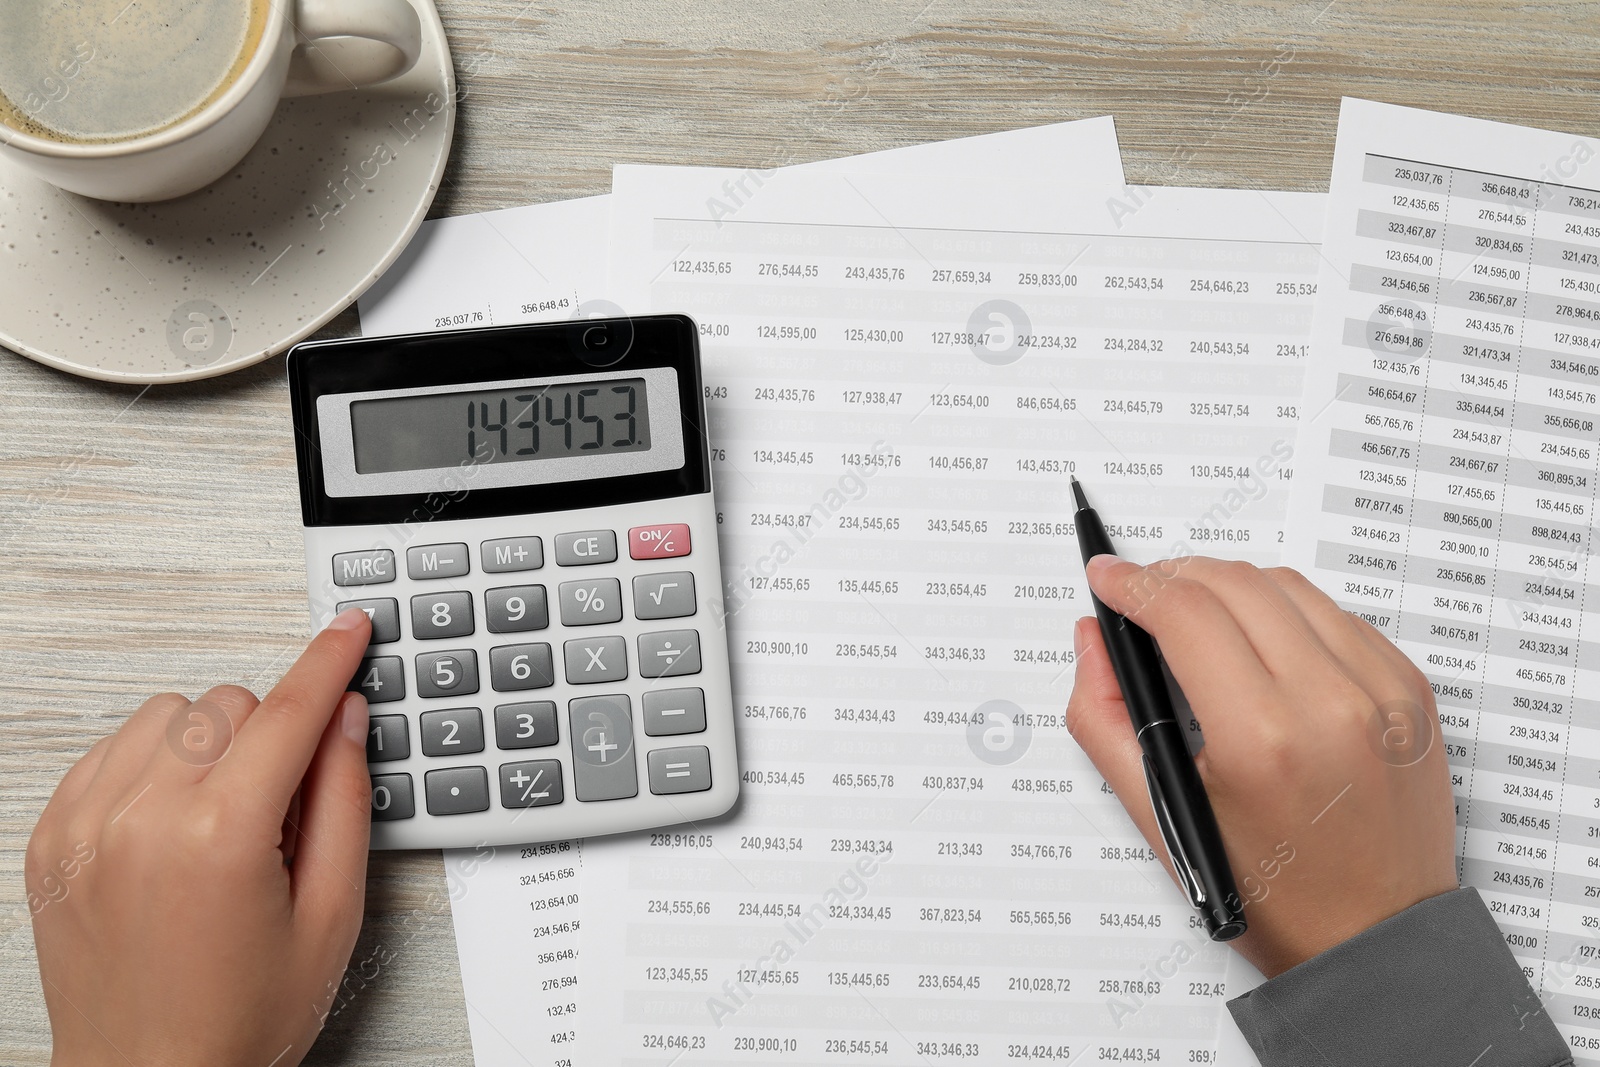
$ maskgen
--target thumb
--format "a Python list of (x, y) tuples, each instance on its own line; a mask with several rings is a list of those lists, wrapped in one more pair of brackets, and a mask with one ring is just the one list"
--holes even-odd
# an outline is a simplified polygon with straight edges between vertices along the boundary
[(1153, 849), (1166, 861), (1166, 854), (1150, 803), (1143, 768), (1141, 751), (1096, 618), (1086, 615), (1075, 624), (1076, 673), (1066, 715), (1067, 730), (1087, 754)]
[(365, 749), (368, 715), (365, 698), (357, 692), (343, 696), (321, 737), (302, 784), (302, 806), (292, 870), (295, 911), (327, 951), (338, 953), (341, 967), (352, 949), (361, 923), (370, 836), (371, 796)]

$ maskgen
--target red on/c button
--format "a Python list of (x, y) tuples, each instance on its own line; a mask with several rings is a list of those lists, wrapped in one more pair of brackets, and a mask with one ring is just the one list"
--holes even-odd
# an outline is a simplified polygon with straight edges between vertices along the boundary
[(629, 529), (629, 550), (631, 559), (640, 560), (684, 556), (691, 553), (691, 540), (688, 524), (670, 524), (666, 525), (637, 527)]

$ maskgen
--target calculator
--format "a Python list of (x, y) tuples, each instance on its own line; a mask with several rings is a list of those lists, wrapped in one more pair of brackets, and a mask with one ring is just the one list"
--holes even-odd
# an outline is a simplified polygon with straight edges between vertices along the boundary
[(607, 834), (712, 818), (730, 810), (740, 789), (696, 324), (684, 316), (653, 316), (304, 343), (288, 359), (313, 630), (354, 606), (372, 618), (371, 646), (349, 686), (370, 703), (371, 847), (391, 849), (525, 843)]

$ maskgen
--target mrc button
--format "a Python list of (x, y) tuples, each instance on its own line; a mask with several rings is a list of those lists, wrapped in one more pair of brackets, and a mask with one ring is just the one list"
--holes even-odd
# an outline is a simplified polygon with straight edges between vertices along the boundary
[(352, 586), (389, 583), (395, 580), (394, 553), (387, 549), (337, 553), (333, 558), (334, 578), (336, 586)]
[(669, 524), (630, 528), (629, 533), (629, 543), (630, 557), (635, 560), (657, 559), (689, 555), (691, 550), (690, 530), (687, 524)]

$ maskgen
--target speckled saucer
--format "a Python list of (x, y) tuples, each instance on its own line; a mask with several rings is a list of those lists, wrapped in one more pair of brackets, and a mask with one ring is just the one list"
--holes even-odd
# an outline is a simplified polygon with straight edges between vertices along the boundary
[(423, 25), (423, 53), (412, 72), (373, 89), (282, 101), (267, 133), (234, 172), (199, 192), (176, 200), (143, 205), (111, 204), (63, 192), (0, 159), (0, 344), (36, 360), (91, 379), (144, 384), (199, 379), (250, 366), (302, 340), (354, 301), (396, 258), (422, 221), (443, 172), (455, 125), (454, 75), (444, 34), (432, 0), (413, 0)]

